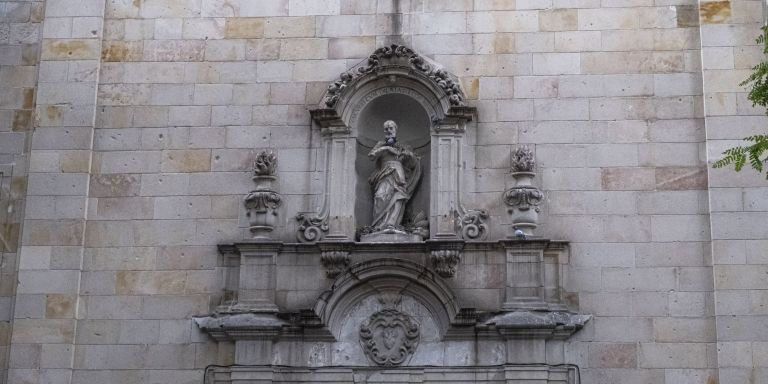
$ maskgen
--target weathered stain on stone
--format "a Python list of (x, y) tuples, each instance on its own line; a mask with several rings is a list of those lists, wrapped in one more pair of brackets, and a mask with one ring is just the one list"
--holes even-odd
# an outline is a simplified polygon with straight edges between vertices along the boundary
[(31, 8), (29, 21), (33, 23), (39, 23), (43, 21), (44, 17), (44, 4), (40, 3), (33, 3)]
[(516, 53), (515, 37), (515, 33), (499, 33), (494, 35), (494, 49), (495, 53)]
[(19, 236), (20, 230), (20, 224), (16, 223), (4, 223), (0, 225), (0, 251), (5, 252), (16, 252), (18, 245)]
[(12, 343), (26, 344), (27, 343), (51, 343), (56, 344), (73, 343), (74, 339), (75, 319), (32, 319), (24, 318), (24, 319), (14, 319), (12, 339)]
[(141, 42), (105, 42), (101, 54), (102, 60), (106, 62), (114, 62), (137, 61), (142, 58)]
[(62, 155), (60, 161), (60, 166), (61, 172), (68, 173), (86, 173), (89, 171), (90, 161), (89, 151), (69, 151)]
[(14, 113), (12, 123), (12, 131), (17, 132), (27, 131), (31, 128), (32, 114), (32, 110), (15, 110)]
[(90, 197), (106, 197), (129, 196), (138, 196), (140, 189), (140, 181), (138, 175), (126, 174), (94, 174), (90, 180)]
[(730, 1), (715, 1), (711, 2), (701, 2), (699, 10), (701, 24), (717, 24), (727, 22), (731, 16), (731, 5)]
[(8, 322), (0, 322), (0, 345), (8, 345), (10, 342), (11, 330), (10, 323)]
[[(668, 53), (661, 53), (655, 52), (653, 55), (653, 63), (651, 71), (663, 73), (678, 72), (683, 71), (685, 63), (683, 54), (678, 52)], [(642, 72), (648, 72), (647, 70)]]
[(603, 168), (601, 171), (601, 182), (603, 190), (652, 190), (655, 186), (655, 173), (653, 168), (625, 167), (618, 167), (614, 168)]
[(637, 348), (635, 344), (623, 343), (598, 343), (589, 347), (589, 361), (591, 367), (608, 368), (637, 368)]
[(184, 293), (186, 282), (186, 273), (183, 271), (118, 271), (116, 275), (116, 284), (115, 288), (117, 294), (126, 294), (130, 295), (143, 294), (179, 294)]
[(39, 54), (39, 45), (35, 44), (27, 44), (22, 47), (22, 65), (36, 65), (38, 60)]
[(479, 78), (475, 77), (466, 77), (462, 79), (462, 84), (467, 86), (463, 87), (466, 93), (465, 96), (469, 99), (477, 99), (479, 94)]
[(84, 222), (81, 220), (33, 220), (25, 222), (25, 230), (22, 236), (25, 245), (42, 245), (76, 246), (83, 245)]
[(202, 61), (205, 54), (205, 42), (192, 40), (161, 40), (157, 41), (148, 42), (144, 49), (142, 59), (146, 61)]
[(142, 2), (142, 0), (132, 0), (132, 5), (136, 8), (141, 8)]
[(33, 109), (35, 105), (35, 88), (25, 88), (22, 92), (22, 109)]
[(579, 307), (579, 302), (580, 302), (578, 293), (566, 292), (563, 297), (565, 302), (568, 306), (571, 306), (577, 308)]
[(27, 186), (27, 176), (22, 177), (20, 176), (18, 177), (14, 177), (11, 179), (10, 190), (10, 200), (18, 200), (22, 199), (26, 196)]
[(74, 312), (74, 297), (62, 294), (50, 294), (46, 296), (46, 318), (68, 318), (73, 316)]
[(706, 168), (700, 167), (662, 167), (656, 169), (656, 190), (703, 190), (707, 189), (708, 182)]
[(42, 56), (42, 60), (60, 60), (83, 59), (95, 59), (99, 58), (99, 41), (94, 39), (47, 39), (43, 41)]
[(60, 121), (62, 116), (61, 106), (52, 105), (50, 105), (46, 107), (46, 116), (49, 122), (56, 123)]
[(677, 26), (681, 28), (690, 27), (694, 27), (699, 26), (699, 11), (697, 5), (675, 5), (676, 10), (677, 20)]
[(210, 150), (169, 150), (163, 152), (163, 158), (161, 168), (163, 172), (206, 172), (211, 170), (211, 154)]
[(261, 38), (264, 34), (264, 20), (260, 18), (231, 18), (226, 20), (226, 38)]

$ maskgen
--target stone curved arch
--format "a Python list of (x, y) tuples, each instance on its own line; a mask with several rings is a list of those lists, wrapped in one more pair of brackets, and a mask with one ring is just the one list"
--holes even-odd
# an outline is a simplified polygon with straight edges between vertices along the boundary
[(450, 289), (441, 278), (424, 266), (414, 262), (402, 259), (381, 258), (366, 261), (352, 266), (336, 279), (331, 289), (322, 294), (315, 306), (314, 311), (335, 336), (339, 335), (343, 317), (355, 305), (369, 296), (384, 293), (398, 293), (412, 297), (420, 302), (429, 311), (439, 328), (442, 337), (459, 311), (455, 296)]
[(406, 46), (394, 44), (376, 49), (363, 64), (352, 68), (344, 72), (330, 84), (320, 103), (320, 108), (326, 110), (334, 110), (347, 126), (353, 124), (355, 110), (360, 110), (367, 103), (365, 98), (376, 98), (372, 93), (390, 88), (400, 88), (402, 92), (416, 99), (428, 112), (433, 120), (442, 120), (452, 107), (466, 107), (464, 93), (456, 77), (448, 72), (439, 65), (420, 55)]

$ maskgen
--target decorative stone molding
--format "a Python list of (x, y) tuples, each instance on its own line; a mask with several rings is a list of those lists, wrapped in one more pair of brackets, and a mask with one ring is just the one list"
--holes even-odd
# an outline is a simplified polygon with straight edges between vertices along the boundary
[(397, 309), (402, 299), (399, 294), (385, 293), (379, 296), (379, 301), (382, 305), (383, 309), (374, 313), (365, 321), (361, 324), (359, 334), (362, 348), (367, 357), (378, 366), (397, 366), (403, 364), (414, 352), (418, 344), (420, 333), (419, 324), (409, 315)]
[(331, 250), (321, 252), (321, 262), (325, 268), (327, 278), (332, 279), (336, 278), (340, 274), (350, 265), (350, 259), (349, 252), (341, 250)]
[(457, 221), (457, 225), (462, 238), (467, 241), (478, 240), (485, 240), (488, 235), (488, 227), (485, 221), (489, 216), (487, 210), (477, 210), (471, 209), (467, 210), (460, 206), (460, 209), (456, 211)]
[(313, 243), (322, 240), (329, 230), (328, 217), (327, 212), (319, 214), (305, 213), (301, 213), (296, 216), (296, 219), (299, 223), (297, 231), (297, 240), (302, 243)]
[(247, 211), (249, 229), (255, 239), (269, 239), (268, 235), (273, 231), (278, 213), (277, 210), (282, 204), (282, 196), (274, 190), (273, 184), (277, 179), (275, 175), (277, 164), (277, 157), (272, 151), (263, 151), (257, 155), (253, 168), (254, 175), (251, 179), (256, 183), (256, 188), (247, 195), (244, 200), (244, 204)]
[(461, 250), (455, 249), (443, 249), (441, 250), (433, 250), (430, 254), (430, 259), (434, 269), (439, 276), (446, 278), (451, 278), (455, 276), (458, 264), (461, 260)]
[(454, 81), (448, 72), (442, 69), (435, 68), (430, 64), (421, 56), (406, 46), (393, 44), (393, 45), (379, 48), (370, 55), (366, 64), (354, 70), (346, 71), (340, 74), (339, 78), (330, 85), (322, 103), (327, 107), (334, 107), (340, 97), (342, 92), (357, 78), (375, 71), (382, 66), (383, 59), (393, 59), (402, 58), (406, 59), (412, 69), (424, 75), (441, 88), (448, 97), (450, 105), (455, 106), (465, 106), (464, 96), (458, 82)]
[(509, 207), (507, 212), (511, 215), (512, 229), (512, 233), (509, 237), (519, 237), (520, 233), (515, 231), (519, 230), (522, 231), (522, 236), (529, 236), (533, 234), (533, 230), (537, 227), (539, 208), (543, 195), (539, 189), (533, 185), (535, 161), (533, 152), (527, 146), (517, 147), (512, 156), (512, 176), (515, 180), (515, 186), (506, 190), (502, 195), (502, 201)]

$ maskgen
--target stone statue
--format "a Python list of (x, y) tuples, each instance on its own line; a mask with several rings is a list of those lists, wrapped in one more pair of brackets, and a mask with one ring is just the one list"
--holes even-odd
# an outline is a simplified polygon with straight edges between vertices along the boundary
[(413, 194), (421, 176), (421, 169), (420, 158), (408, 147), (397, 142), (397, 125), (393, 120), (388, 120), (383, 124), (385, 136), (385, 140), (378, 142), (368, 154), (369, 159), (377, 162), (377, 170), (370, 176), (368, 181), (372, 187), (374, 195), (373, 220), (370, 228), (372, 232), (401, 233), (407, 233), (402, 226), (406, 205)]

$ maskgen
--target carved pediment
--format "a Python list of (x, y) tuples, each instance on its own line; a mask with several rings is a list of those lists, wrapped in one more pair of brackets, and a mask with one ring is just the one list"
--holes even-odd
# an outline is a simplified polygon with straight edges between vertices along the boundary
[(432, 63), (409, 47), (394, 44), (390, 46), (382, 47), (374, 51), (364, 65), (343, 72), (338, 79), (329, 85), (328, 90), (322, 102), (323, 107), (333, 108), (347, 88), (360, 77), (375, 72), (380, 68), (390, 65), (410, 66), (415, 71), (425, 76), (445, 93), (451, 106), (465, 106), (464, 95), (459, 83), (450, 73)]

